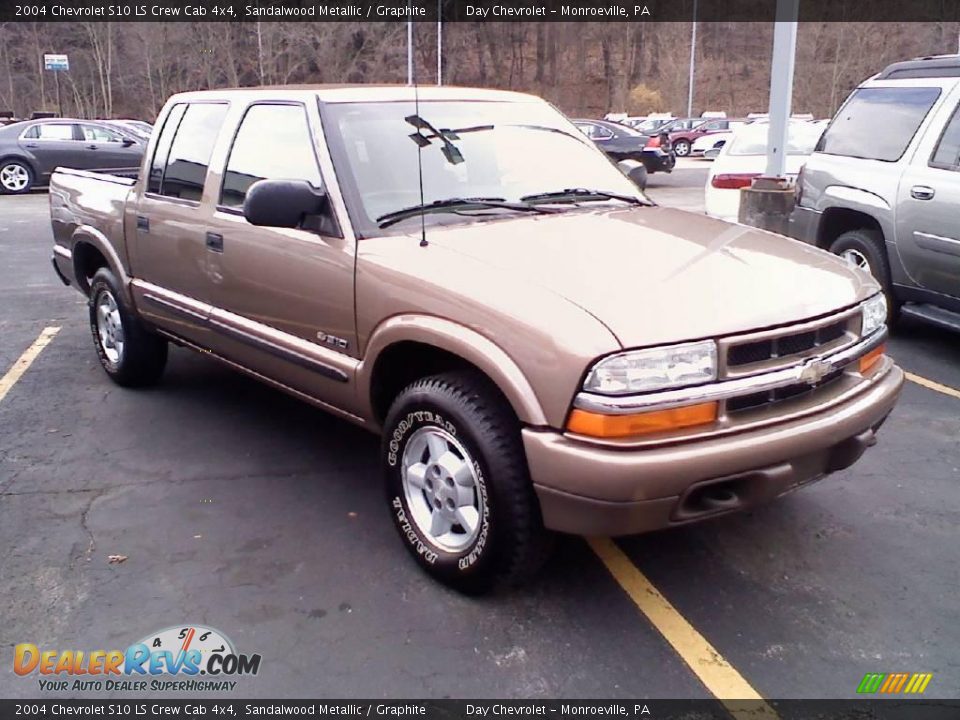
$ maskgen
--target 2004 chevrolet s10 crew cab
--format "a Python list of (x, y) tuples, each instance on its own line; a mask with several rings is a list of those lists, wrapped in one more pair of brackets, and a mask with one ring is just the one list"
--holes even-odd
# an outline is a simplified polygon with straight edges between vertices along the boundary
[(884, 353), (886, 307), (872, 277), (819, 249), (761, 231), (654, 205), (551, 104), (520, 93), (450, 88), (339, 86), (242, 89), (179, 94), (166, 103), (137, 179), (61, 168), (52, 178), (50, 196), (56, 272), (89, 298), (89, 321), (97, 354), (108, 375), (123, 386), (146, 385), (161, 378), (169, 341), (211, 354), (230, 365), (380, 434), (390, 514), (412, 555), (431, 575), (466, 592), (529, 576), (549, 548), (550, 531), (617, 536), (659, 529), (746, 508), (850, 465), (870, 446), (898, 396), (904, 375)]

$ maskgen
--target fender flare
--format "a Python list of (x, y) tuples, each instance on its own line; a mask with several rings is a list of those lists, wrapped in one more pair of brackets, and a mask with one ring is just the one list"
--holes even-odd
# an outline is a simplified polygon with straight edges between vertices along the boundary
[(90, 291), (77, 265), (78, 256), (77, 249), (78, 245), (85, 244), (90, 245), (101, 253), (106, 260), (110, 269), (120, 282), (122, 292), (126, 301), (132, 304), (132, 298), (130, 290), (130, 279), (116, 249), (106, 236), (96, 228), (90, 225), (78, 225), (71, 235), (70, 250), (72, 254), (74, 273), (78, 287), (86, 294)]
[(367, 343), (363, 361), (357, 366), (356, 377), (357, 391), (360, 398), (370, 399), (373, 370), (381, 353), (392, 345), (402, 342), (416, 342), (446, 351), (471, 363), (487, 375), (505, 396), (522, 423), (534, 426), (547, 426), (548, 422), (535, 392), (520, 368), (506, 352), (490, 339), (469, 328), (435, 316), (412, 314), (402, 314), (385, 319), (372, 332)]

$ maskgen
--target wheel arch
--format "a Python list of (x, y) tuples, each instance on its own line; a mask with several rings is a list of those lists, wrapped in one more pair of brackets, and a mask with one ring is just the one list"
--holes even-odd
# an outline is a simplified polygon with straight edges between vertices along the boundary
[(885, 239), (886, 235), (880, 222), (874, 215), (861, 209), (834, 206), (823, 210), (817, 233), (817, 247), (827, 250), (839, 236), (848, 231), (862, 229), (876, 231)]
[(364, 358), (357, 370), (357, 395), (369, 404), (369, 415), (377, 426), (381, 425), (392, 400), (400, 390), (415, 379), (440, 372), (457, 369), (472, 369), (482, 374), (499, 390), (521, 422), (528, 425), (543, 426), (548, 424), (541, 405), (526, 377), (505, 351), (489, 339), (473, 330), (434, 316), (403, 315), (390, 318), (379, 325), (371, 335)]
[(130, 303), (129, 278), (124, 270), (123, 265), (114, 247), (100, 231), (90, 226), (80, 226), (74, 232), (71, 238), (71, 247), (73, 267), (77, 286), (85, 295), (89, 295), (90, 286), (89, 281), (99, 267), (108, 267), (115, 275), (120, 283), (122, 292), (126, 301)]

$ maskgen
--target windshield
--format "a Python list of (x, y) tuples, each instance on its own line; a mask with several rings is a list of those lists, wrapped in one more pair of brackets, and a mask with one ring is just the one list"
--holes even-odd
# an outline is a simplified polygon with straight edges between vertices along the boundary
[[(480, 198), (518, 204), (526, 197), (573, 188), (584, 188), (642, 198), (640, 191), (568, 120), (545, 102), (516, 102), (421, 101), (418, 108), (413, 102), (339, 103), (323, 105), (324, 128), (354, 226), (361, 237), (387, 234), (378, 224), (378, 219), (406, 208), (457, 198)], [(396, 223), (397, 230), (409, 232), (423, 221), (427, 226), (477, 221), (476, 210), (419, 214)], [(418, 168), (418, 151), (422, 153), (423, 194), (421, 199)], [(487, 208), (479, 216), (509, 212), (509, 208)]]
[[(769, 123), (746, 125), (736, 132), (727, 151), (729, 155), (739, 156), (752, 155), (765, 155), (767, 150)], [(787, 155), (807, 155), (812, 153), (823, 131), (823, 126), (802, 122), (790, 123), (788, 131)]]

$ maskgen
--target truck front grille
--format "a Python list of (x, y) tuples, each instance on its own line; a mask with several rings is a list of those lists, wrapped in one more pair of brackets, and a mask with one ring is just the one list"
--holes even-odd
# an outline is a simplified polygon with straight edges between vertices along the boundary
[(832, 344), (844, 337), (850, 321), (846, 318), (823, 326), (797, 333), (780, 335), (775, 337), (732, 345), (727, 352), (727, 366), (731, 369), (753, 364), (800, 355)]
[(812, 385), (807, 383), (796, 383), (780, 387), (769, 391), (759, 392), (728, 399), (726, 403), (727, 414), (734, 416), (738, 413), (761, 408), (769, 408), (783, 402), (810, 395), (827, 388), (842, 377), (845, 369), (841, 368), (823, 377), (820, 382)]

